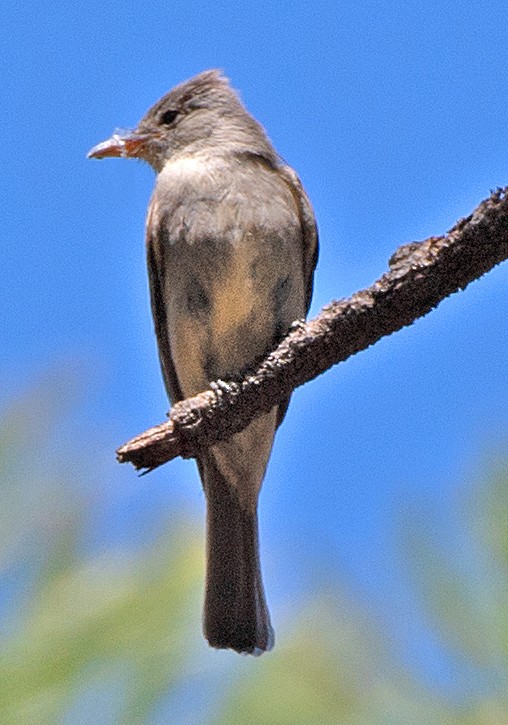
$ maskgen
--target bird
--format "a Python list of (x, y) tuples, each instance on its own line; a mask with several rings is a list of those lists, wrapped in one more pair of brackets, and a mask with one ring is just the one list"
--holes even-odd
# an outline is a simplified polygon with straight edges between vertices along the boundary
[[(318, 230), (312, 206), (296, 172), (277, 154), (262, 125), (250, 114), (222, 70), (206, 70), (174, 87), (150, 108), (134, 130), (118, 132), (89, 150), (89, 158), (123, 157), (146, 161), (156, 173), (156, 184), (148, 207), (146, 223), (146, 247), (151, 307), (163, 379), (171, 404), (208, 389), (212, 381), (233, 379), (259, 362), (279, 344), (295, 322), (308, 315), (318, 254)], [(266, 601), (260, 566), (258, 523), (258, 499), (277, 428), (283, 420), (290, 397), (255, 419), (243, 430), (196, 453), (196, 460), (206, 500), (206, 574), (203, 631), (210, 646), (258, 656), (274, 647), (274, 634)]]

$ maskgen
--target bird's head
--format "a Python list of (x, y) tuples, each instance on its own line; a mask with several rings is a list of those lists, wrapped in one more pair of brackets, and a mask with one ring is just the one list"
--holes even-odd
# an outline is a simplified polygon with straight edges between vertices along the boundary
[(247, 152), (256, 153), (276, 163), (276, 154), (260, 124), (247, 112), (235, 91), (219, 70), (207, 70), (175, 87), (150, 108), (133, 131), (115, 133), (108, 139), (92, 148), (88, 154), (88, 158), (122, 157), (142, 159), (150, 164), (159, 173), (167, 160), (183, 155), (187, 156), (203, 152)]

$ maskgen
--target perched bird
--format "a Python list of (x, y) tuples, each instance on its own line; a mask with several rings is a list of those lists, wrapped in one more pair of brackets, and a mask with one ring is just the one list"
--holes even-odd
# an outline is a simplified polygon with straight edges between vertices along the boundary
[[(172, 403), (207, 389), (211, 381), (231, 378), (260, 360), (277, 345), (295, 320), (303, 318), (308, 311), (317, 256), (317, 230), (313, 211), (296, 173), (280, 159), (260, 124), (249, 114), (225, 77), (217, 70), (206, 71), (175, 87), (148, 111), (134, 131), (115, 134), (89, 151), (89, 158), (120, 157), (144, 159), (158, 175), (147, 213), (146, 240), (151, 302), (161, 366), (168, 395)], [(272, 648), (274, 639), (264, 593), (259, 562), (257, 502), (276, 430), (284, 416), (290, 398), (251, 422), (245, 430), (198, 453), (197, 462), (207, 502), (207, 567), (203, 630), (210, 646), (258, 655)]]

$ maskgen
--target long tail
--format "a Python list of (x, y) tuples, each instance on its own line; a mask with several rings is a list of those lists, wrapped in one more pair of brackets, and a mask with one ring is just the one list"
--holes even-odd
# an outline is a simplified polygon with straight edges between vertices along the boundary
[(210, 455), (200, 466), (207, 502), (207, 568), (204, 613), (204, 634), (210, 645), (217, 648), (229, 648), (241, 653), (259, 655), (273, 647), (274, 636), (265, 599), (260, 568), (257, 512), (245, 510), (240, 504), (236, 493), (224, 478)]

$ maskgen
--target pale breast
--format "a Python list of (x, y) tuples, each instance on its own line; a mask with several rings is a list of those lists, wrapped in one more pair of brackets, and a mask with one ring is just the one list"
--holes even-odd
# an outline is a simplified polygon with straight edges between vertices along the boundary
[(172, 356), (183, 393), (189, 395), (199, 392), (211, 379), (228, 376), (242, 369), (269, 351), (294, 320), (305, 314), (301, 224), (293, 196), (285, 181), (273, 170), (259, 163), (203, 156), (169, 161), (159, 175), (152, 203), (152, 228), (156, 227), (165, 271), (164, 289), (168, 330)]

